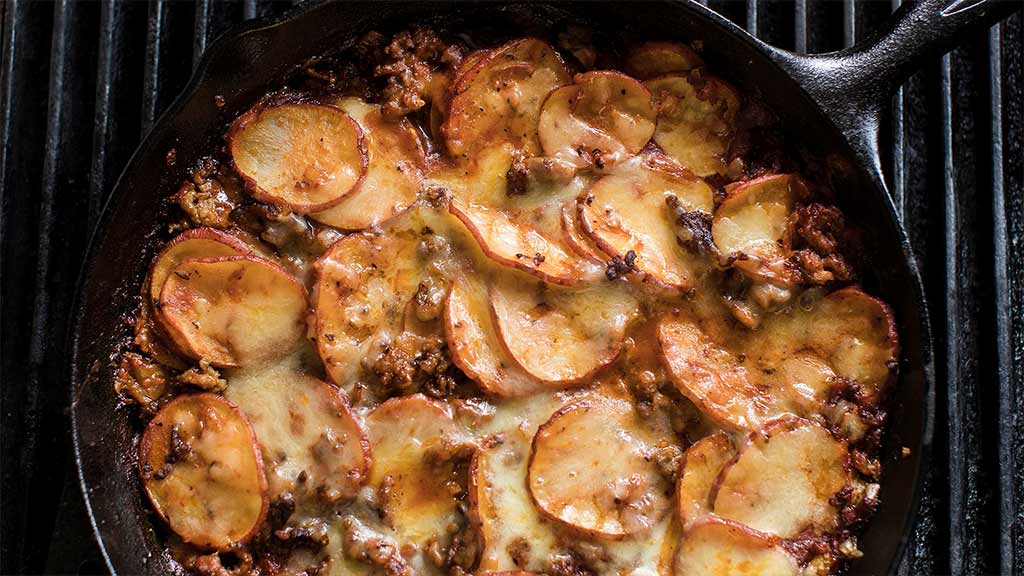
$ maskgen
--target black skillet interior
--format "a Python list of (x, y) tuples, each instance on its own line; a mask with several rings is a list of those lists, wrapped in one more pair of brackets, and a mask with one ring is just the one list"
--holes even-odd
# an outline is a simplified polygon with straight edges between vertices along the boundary
[[(127, 574), (170, 574), (180, 570), (163, 549), (163, 532), (142, 494), (136, 472), (136, 424), (129, 409), (121, 407), (111, 385), (115, 356), (131, 334), (131, 321), (145, 270), (159, 243), (166, 240), (166, 199), (182, 180), (183, 169), (220, 140), (225, 123), (250, 105), (298, 63), (342, 46), (370, 30), (394, 29), (434, 18), (448, 28), (504, 30), (507, 36), (518, 35), (539, 24), (576, 20), (613, 34), (629, 32), (646, 39), (702, 40), (709, 69), (764, 101), (779, 114), (791, 134), (817, 156), (829, 159), (843, 177), (838, 186), (839, 202), (850, 218), (870, 233), (865, 289), (884, 298), (895, 310), (901, 341), (900, 379), (894, 395), (890, 430), (885, 449), (886, 470), (879, 509), (861, 541), (866, 556), (851, 566), (851, 573), (882, 574), (893, 571), (916, 512), (919, 470), (929, 449), (931, 357), (917, 275), (887, 194), (870, 172), (857, 164), (843, 136), (794, 81), (774, 63), (762, 45), (725, 20), (693, 3), (642, 3), (569, 4), (561, 6), (410, 2), (385, 4), (369, 2), (322, 5), (290, 13), (274, 23), (250, 24), (226, 35), (211, 47), (186, 91), (161, 119), (131, 160), (113, 192), (91, 246), (79, 287), (77, 321), (71, 332), (73, 356), (70, 377), (73, 387), (72, 413), (81, 482), (99, 541), (112, 571)], [(903, 446), (911, 448), (909, 459), (897, 456)], [(215, 95), (224, 97), (224, 109), (215, 107)]]

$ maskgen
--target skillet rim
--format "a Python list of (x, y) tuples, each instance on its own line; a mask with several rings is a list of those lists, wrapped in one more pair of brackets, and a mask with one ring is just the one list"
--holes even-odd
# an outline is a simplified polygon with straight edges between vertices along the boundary
[[(924, 402), (914, 410), (921, 415), (920, 452), (912, 457), (915, 462), (912, 473), (911, 501), (902, 522), (899, 543), (889, 561), (887, 573), (895, 573), (910, 541), (920, 512), (924, 480), (923, 467), (931, 462), (935, 416), (935, 384), (933, 344), (929, 314), (919, 267), (908, 238), (880, 169), (877, 149), (864, 149), (862, 140), (842, 129), (833, 119), (834, 114), (824, 108), (806, 89), (807, 77), (791, 67), (794, 63), (811, 62), (817, 56), (801, 56), (768, 45), (719, 14), (695, 2), (683, 0), (656, 0), (649, 3), (696, 15), (760, 54), (774, 66), (771, 76), (788, 79), (813, 107), (817, 118), (839, 135), (846, 149), (841, 151), (852, 160), (855, 172), (874, 188), (873, 195), (883, 197), (872, 199), (886, 207), (885, 216), (877, 225), (889, 227), (899, 241), (899, 256), (913, 282), (900, 290), (910, 294), (920, 326), (916, 344), (920, 355)], [(110, 574), (118, 574), (101, 531), (85, 474), (83, 461), (89, 456), (83, 451), (79, 413), (79, 393), (90, 376), (91, 369), (80, 367), (82, 321), (88, 285), (99, 256), (98, 248), (109, 231), (116, 207), (129, 193), (125, 182), (142, 159), (158, 152), (155, 148), (158, 136), (169, 129), (171, 122), (194, 98), (210, 77), (210, 68), (229, 51), (226, 47), (248, 35), (286, 25), (315, 13), (332, 2), (296, 6), (277, 16), (261, 18), (237, 24), (218, 36), (203, 54), (186, 85), (141, 140), (114, 184), (91, 234), (84, 260), (77, 278), (72, 308), (74, 320), (69, 324), (66, 340), (69, 344), (68, 376), (72, 443), (79, 485), (93, 534)], [(418, 2), (414, 0), (396, 5), (419, 5), (432, 8), (448, 8), (457, 3), (449, 0)], [(557, 8), (573, 2), (546, 0), (537, 4)], [(857, 47), (828, 54), (839, 58), (857, 52)], [(892, 442), (890, 420), (886, 430), (886, 443)], [(904, 380), (904, 371), (899, 371), (896, 387)], [(865, 118), (874, 121), (873, 130), (877, 136), (877, 118)], [(475, 7), (487, 3), (477, 0), (469, 3)], [(362, 0), (356, 0), (353, 4), (375, 4)], [(891, 404), (889, 414), (894, 414), (896, 406)], [(529, 5), (523, 1), (515, 5)]]

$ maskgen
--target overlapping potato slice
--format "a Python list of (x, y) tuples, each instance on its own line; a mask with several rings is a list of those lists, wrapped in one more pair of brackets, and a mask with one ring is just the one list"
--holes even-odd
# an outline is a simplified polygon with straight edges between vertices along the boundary
[(743, 523), (756, 530), (786, 538), (793, 538), (808, 530), (818, 533), (832, 531), (837, 525), (839, 511), (833, 503), (833, 497), (851, 481), (846, 444), (835, 439), (824, 428), (809, 421), (793, 417), (772, 421), (762, 432), (752, 433), (735, 461), (723, 470), (712, 496), (714, 513), (721, 517)]
[(712, 517), (708, 517), (700, 521), (686, 531), (677, 551), (674, 569), (674, 576), (797, 576), (802, 573), (796, 560), (779, 545), (777, 540), (757, 533), (742, 525)]
[(190, 260), (179, 263), (167, 276), (160, 294), (160, 313), (168, 332), (180, 349), (193, 358), (209, 360), (212, 365), (224, 367), (251, 365), (285, 355), (293, 349), (305, 331), (305, 318), (307, 305), (305, 289), (299, 281), (275, 264), (256, 256), (235, 256)]
[(667, 154), (686, 168), (700, 176), (708, 176), (714, 174), (726, 174), (730, 171), (725, 157), (735, 129), (735, 119), (740, 106), (740, 97), (735, 88), (718, 78), (703, 76), (698, 82), (682, 75), (671, 75), (648, 80), (645, 84), (652, 94), (658, 111), (658, 118), (653, 140)]
[(266, 484), (259, 450), (246, 417), (233, 404), (214, 394), (180, 395), (164, 406), (148, 424), (139, 444), (139, 464), (143, 484), (155, 510), (183, 540), (200, 547), (226, 550), (251, 538), (262, 522), (267, 507)]
[(554, 240), (529, 227), (514, 220), (502, 211), (496, 209), (453, 200), (449, 205), (449, 211), (462, 222), (475, 238), (485, 255), (499, 263), (531, 274), (543, 280), (557, 284), (570, 285), (579, 281), (584, 273), (572, 255), (567, 252)]
[(616, 71), (593, 71), (575, 76), (575, 83), (581, 89), (572, 102), (572, 113), (586, 123), (614, 137), (631, 153), (635, 154), (648, 143), (654, 132), (657, 117), (650, 92), (642, 83), (631, 77)]
[(249, 191), (260, 200), (287, 207), (297, 212), (307, 213), (323, 210), (337, 204), (351, 192), (367, 172), (367, 152), (360, 127), (349, 115), (334, 106), (306, 103), (258, 106), (237, 119), (228, 133), (228, 145), (235, 167), (247, 183)]
[[(317, 348), (330, 379), (344, 390), (351, 391), (358, 380), (364, 360), (380, 353), (380, 347), (401, 333), (406, 316), (406, 310), (420, 283), (429, 273), (436, 259), (444, 254), (446, 243), (431, 227), (420, 210), (413, 209), (396, 218), (380, 233), (366, 232), (347, 236), (335, 244), (317, 261), (314, 303)], [(437, 253), (419, 252), (423, 242), (439, 245)]]
[(349, 97), (338, 101), (336, 106), (352, 117), (361, 127), (368, 159), (366, 175), (353, 191), (334, 206), (324, 211), (310, 213), (311, 217), (327, 225), (346, 230), (359, 230), (378, 225), (410, 206), (416, 199), (421, 186), (425, 164), (425, 152), (415, 128), (406, 118), (393, 123), (383, 119), (379, 105), (370, 104), (358, 98)]
[(689, 289), (701, 264), (699, 258), (678, 244), (676, 237), (675, 224), (666, 200), (669, 195), (675, 196), (686, 210), (710, 213), (713, 206), (713, 191), (705, 182), (669, 163), (653, 158), (637, 158), (594, 182), (578, 203), (580, 226), (602, 251), (611, 256), (626, 260), (631, 251), (635, 256), (634, 266), (645, 282), (676, 289)]
[(773, 261), (781, 260), (789, 255), (791, 243), (789, 236), (789, 220), (797, 201), (806, 196), (806, 188), (798, 176), (786, 174), (765, 176), (742, 183), (730, 190), (729, 195), (715, 212), (712, 224), (712, 237), (721, 254), (731, 260), (735, 266), (756, 277), (768, 275), (772, 277), (785, 276), (785, 271), (772, 272), (768, 269)]
[(572, 291), (568, 291), (542, 285), (510, 285), (496, 284), (490, 290), (491, 309), (498, 334), (513, 360), (535, 379), (555, 385), (564, 385), (587, 382), (601, 369), (615, 360), (621, 350), (627, 325), (639, 312), (638, 301), (621, 286), (600, 285)]
[(466, 441), (445, 405), (419, 394), (389, 399), (368, 416), (366, 423), (371, 444), (372, 462), (369, 484), (383, 497), (382, 505), (385, 522), (400, 545), (423, 545), (433, 536), (444, 537), (446, 527), (459, 520), (458, 501), (448, 484), (452, 479), (452, 463), (440, 457), (450, 447)]
[(658, 326), (658, 335), (664, 362), (677, 389), (691, 400), (709, 417), (721, 426), (735, 430), (758, 430), (774, 406), (774, 399), (767, 391), (761, 390), (751, 382), (746, 367), (731, 353), (724, 349), (697, 324), (686, 318), (669, 316)]
[(602, 252), (594, 245), (593, 240), (586, 236), (581, 229), (579, 222), (579, 212), (575, 203), (567, 204), (562, 208), (561, 223), (564, 238), (567, 246), (571, 248), (576, 254), (589, 260), (598, 265), (605, 265), (608, 259), (607, 255)]
[(305, 373), (289, 359), (269, 369), (239, 370), (229, 373), (226, 397), (237, 404), (248, 416), (260, 444), (272, 495), (307, 492), (326, 502), (337, 502), (352, 498), (368, 477), (370, 462), (369, 440), (358, 418), (350, 409), (348, 401), (338, 388)]
[(683, 73), (703, 66), (703, 61), (697, 53), (688, 46), (678, 43), (657, 41), (644, 43), (630, 51), (625, 60), (625, 69), (628, 74), (643, 80), (674, 73)]
[(540, 428), (534, 440), (528, 475), (528, 484), (535, 503), (546, 516), (586, 533), (613, 539), (649, 531), (671, 507), (671, 486), (653, 461), (652, 454), (659, 440), (645, 425), (629, 402), (610, 398), (592, 397), (572, 404), (560, 410)]
[(453, 284), (447, 298), (444, 318), (446, 335), (453, 361), (465, 374), (478, 383), (485, 392), (500, 396), (521, 396), (535, 392), (543, 387), (541, 383), (526, 374), (509, 356), (499, 338), (492, 320), (487, 291), (480, 280), (461, 275)]
[(441, 126), (449, 152), (457, 156), (461, 156), (481, 147), (509, 142), (518, 148), (531, 152), (537, 151), (537, 120), (542, 103), (550, 91), (570, 83), (568, 71), (558, 55), (547, 43), (534, 38), (523, 38), (511, 42), (490, 52), (470, 69), (460, 74), (452, 87), (447, 121)]
[(684, 455), (676, 488), (676, 501), (680, 522), (685, 529), (709, 514), (711, 510), (711, 493), (723, 467), (735, 457), (735, 448), (727, 435), (720, 432), (703, 438), (689, 447)]
[(543, 105), (538, 123), (538, 132), (545, 155), (569, 162), (579, 168), (593, 164), (600, 168), (619, 162), (638, 152), (650, 139), (654, 131), (656, 116), (650, 93), (640, 82), (621, 73), (612, 71), (593, 71), (576, 76), (574, 85), (561, 88), (551, 93)]
[(885, 303), (855, 287), (849, 287), (831, 293), (808, 306), (794, 307), (792, 312), (772, 315), (758, 332), (772, 336), (758, 338), (755, 333), (750, 336), (751, 343), (748, 347), (748, 357), (766, 370), (783, 368), (791, 384), (801, 384), (795, 391), (805, 399), (814, 398), (824, 401), (823, 380), (834, 386), (836, 378), (854, 383), (859, 387), (861, 399), (872, 405), (877, 404), (884, 395), (895, 374), (898, 357), (898, 339), (893, 313)]

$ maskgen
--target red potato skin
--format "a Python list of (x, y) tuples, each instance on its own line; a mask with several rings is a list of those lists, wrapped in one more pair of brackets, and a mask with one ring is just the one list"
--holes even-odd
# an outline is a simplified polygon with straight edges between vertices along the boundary
[[(866, 293), (858, 286), (848, 286), (831, 293), (825, 298), (844, 298), (848, 297), (865, 298), (871, 301), (880, 308), (883, 317), (886, 323), (887, 340), (889, 344), (892, 358), (898, 361), (900, 357), (900, 343), (893, 310), (887, 303), (880, 299)], [(884, 396), (884, 392), (892, 389), (898, 377), (898, 372), (897, 368), (891, 368), (887, 380), (883, 386), (883, 394), (878, 396)], [(882, 402), (883, 398), (877, 396), (869, 399), (869, 403), (876, 406)]]
[[(264, 190), (249, 176), (242, 171), (235, 165), (232, 152), (232, 166), (246, 184), (246, 189), (257, 199), (263, 202), (288, 208), (306, 213), (323, 211), (336, 205), (357, 189), (365, 178), (368, 169), (369, 159), (365, 141), (365, 136), (361, 127), (353, 118), (332, 104), (297, 102), (293, 105), (314, 106), (329, 108), (344, 116), (352, 126), (357, 136), (357, 143), (362, 161), (360, 175), (347, 192), (328, 202), (316, 204), (306, 204), (288, 203)], [(257, 105), (237, 118), (232, 124), (225, 137), (228, 150), (233, 151), (235, 138), (245, 126), (259, 118), (260, 114), (265, 110), (276, 105), (288, 103), (289, 102), (264, 102)]]
[[(307, 312), (309, 307), (309, 299), (304, 285), (297, 279), (277, 264), (269, 260), (253, 255), (241, 255), (219, 258), (195, 259), (192, 261), (201, 262), (252, 260), (271, 267), (286, 278), (300, 291), (306, 303)], [(166, 326), (168, 334), (178, 349), (187, 355), (197, 360), (201, 360), (204, 356), (197, 351), (188, 343), (183, 335), (165, 315), (162, 309), (160, 313), (162, 323)], [(210, 362), (215, 366), (221, 368), (234, 368), (239, 366), (233, 363)]]
[[(213, 228), (205, 227), (188, 229), (178, 235), (165, 245), (152, 261), (150, 268), (154, 268), (161, 258), (165, 257), (171, 249), (183, 242), (193, 239), (206, 239), (219, 242), (236, 250), (241, 254), (253, 254), (255, 251), (254, 247), (238, 237)], [(161, 286), (157, 287), (151, 285), (147, 278), (148, 289), (151, 301), (158, 301)]]
[[(676, 484), (676, 501), (677, 519), (682, 527), (690, 524), (695, 523), (696, 519), (688, 519), (683, 516), (682, 506), (680, 505), (682, 497), (681, 492), (682, 483), (681, 480), (688, 464), (688, 458), (691, 456), (688, 450), (684, 454), (680, 463), (678, 477)], [(697, 441), (714, 441), (717, 445), (726, 444), (730, 450), (737, 452), (728, 437), (721, 432)], [(704, 504), (706, 508), (709, 508), (712, 501), (710, 491)], [(715, 490), (719, 482), (717, 478), (711, 490)], [(735, 454), (728, 464), (730, 464), (735, 461)], [(721, 470), (718, 477), (721, 478)]]
[[(651, 133), (653, 134), (654, 126), (653, 126), (657, 119), (657, 111), (654, 106), (653, 100), (653, 96), (648, 88), (641, 82), (635, 78), (621, 72), (614, 70), (596, 70), (578, 74), (574, 78), (574, 85), (582, 86), (591, 81), (604, 77), (611, 77), (616, 78), (622, 82), (631, 85), (633, 89), (638, 91), (646, 96), (650, 107), (650, 121), (652, 125)], [(579, 92), (573, 99), (573, 103), (572, 110), (576, 109), (577, 103), (581, 96)], [(627, 150), (633, 154), (638, 153), (642, 147), (628, 147)], [(618, 139), (616, 135), (611, 136)]]
[[(695, 522), (690, 529), (709, 524), (715, 524), (725, 526), (731, 531), (741, 533), (757, 542), (765, 548), (769, 548), (778, 546), (781, 547), (785, 542), (778, 537), (755, 530), (743, 524), (730, 520), (718, 517), (713, 515), (708, 516)], [(679, 575), (680, 573), (676, 566), (677, 562), (673, 559), (673, 575)]]
[[(248, 419), (238, 406), (225, 398), (216, 394), (205, 392), (203, 393), (179, 396), (161, 408), (160, 413), (168, 409), (187, 398), (196, 397), (200, 398), (204, 401), (208, 401), (224, 403), (239, 417), (244, 421), (253, 440), (252, 445), (255, 455), (255, 461), (260, 482), (259, 486), (262, 497), (262, 506), (260, 515), (251, 530), (235, 544), (245, 543), (258, 533), (265, 520), (269, 505), (268, 488), (263, 463), (262, 455), (257, 442), (255, 433)], [(137, 455), (139, 478), (144, 478), (143, 466), (146, 464), (153, 440), (151, 428), (147, 426), (140, 439)], [(158, 505), (149, 490), (143, 489), (152, 506), (166, 525), (170, 526), (165, 512)], [(234, 547), (229, 545), (220, 551), (229, 551)]]

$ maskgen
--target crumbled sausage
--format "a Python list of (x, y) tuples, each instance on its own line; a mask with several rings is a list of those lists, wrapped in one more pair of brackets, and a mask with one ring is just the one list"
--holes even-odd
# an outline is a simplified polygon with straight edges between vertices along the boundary
[(228, 228), (231, 224), (231, 214), (242, 198), (243, 185), (238, 175), (210, 158), (203, 160), (192, 174), (191, 181), (184, 182), (173, 199), (187, 215), (194, 225), (218, 228)]
[(850, 240), (846, 231), (845, 219), (841, 211), (834, 207), (816, 203), (798, 207), (790, 221), (791, 234), (794, 239), (794, 249), (790, 260), (800, 272), (805, 282), (817, 285), (825, 284), (829, 282), (849, 282), (855, 280), (855, 271), (849, 260)]
[(431, 28), (418, 27), (396, 34), (388, 45), (379, 50), (373, 43), (382, 41), (379, 35), (366, 38), (361, 46), (362, 50), (371, 52), (381, 60), (374, 70), (374, 75), (385, 79), (386, 85), (383, 90), (384, 101), (382, 109), (385, 119), (396, 120), (423, 107), (431, 97), (431, 90), (434, 86), (434, 73), (440, 70), (453, 68), (461, 61), (462, 51), (458, 46), (446, 43)]
[(397, 337), (385, 347), (383, 352), (372, 364), (370, 368), (380, 384), (379, 394), (384, 397), (406, 394), (421, 390), (433, 396), (443, 398), (451, 394), (456, 389), (455, 370), (450, 357), (445, 340), (439, 337), (426, 337), (406, 332)]
[(636, 272), (635, 262), (637, 255), (633, 250), (629, 250), (624, 257), (616, 255), (606, 263), (606, 278), (609, 280), (614, 280), (632, 272)]
[(686, 211), (675, 194), (667, 194), (666, 203), (674, 216), (677, 225), (676, 234), (679, 243), (692, 252), (701, 255), (714, 254), (718, 251), (712, 239), (711, 228), (711, 215), (701, 211)]
[(411, 576), (413, 572), (400, 553), (397, 547), (384, 536), (366, 526), (354, 517), (348, 516), (341, 520), (343, 535), (342, 549), (346, 556), (354, 560), (369, 563), (382, 569), (387, 576)]
[(119, 393), (125, 394), (145, 409), (150, 409), (167, 391), (169, 383), (169, 375), (164, 368), (140, 355), (132, 352), (127, 352), (122, 355), (119, 366), (115, 373), (114, 382), (114, 388)]
[(220, 373), (205, 359), (201, 359), (198, 367), (192, 368), (178, 375), (177, 380), (183, 383), (214, 392), (221, 392), (225, 390), (227, 386), (227, 381), (221, 377)]

